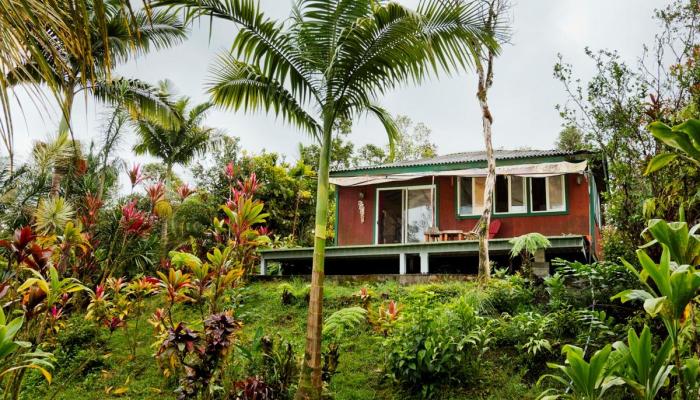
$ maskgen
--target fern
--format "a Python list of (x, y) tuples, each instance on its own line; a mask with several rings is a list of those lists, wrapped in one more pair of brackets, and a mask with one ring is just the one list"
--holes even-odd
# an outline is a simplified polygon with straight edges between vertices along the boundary
[(334, 341), (339, 341), (344, 336), (346, 332), (356, 327), (366, 320), (367, 311), (361, 307), (349, 307), (337, 311), (332, 314), (325, 320), (323, 328), (323, 336)]
[(529, 256), (533, 256), (540, 249), (544, 249), (550, 247), (551, 245), (550, 241), (543, 235), (539, 233), (530, 233), (513, 238), (508, 242), (512, 245), (511, 256), (513, 258), (524, 253)]

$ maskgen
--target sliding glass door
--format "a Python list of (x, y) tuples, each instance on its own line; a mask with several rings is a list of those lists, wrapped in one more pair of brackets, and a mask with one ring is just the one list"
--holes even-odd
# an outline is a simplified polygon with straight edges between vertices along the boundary
[(434, 186), (420, 186), (401, 188), (379, 189), (377, 197), (377, 228), (376, 243), (380, 244), (397, 243), (412, 243), (423, 242), (425, 238), (424, 234), (428, 228), (434, 225)]

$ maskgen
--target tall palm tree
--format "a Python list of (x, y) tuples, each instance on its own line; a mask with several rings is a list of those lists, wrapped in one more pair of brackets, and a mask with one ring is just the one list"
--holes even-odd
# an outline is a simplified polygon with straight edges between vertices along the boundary
[[(171, 107), (174, 117), (174, 124), (170, 121), (165, 122), (161, 119), (147, 114), (138, 116), (134, 121), (139, 140), (133, 149), (136, 154), (148, 154), (162, 160), (166, 167), (163, 181), (166, 187), (174, 165), (188, 165), (197, 155), (203, 155), (221, 142), (223, 136), (215, 129), (201, 125), (207, 113), (212, 107), (212, 103), (203, 103), (190, 107), (190, 98), (182, 97), (172, 103)], [(164, 250), (163, 254), (167, 254), (167, 240), (168, 218), (164, 216), (162, 228), (162, 245)], [(167, 95), (169, 91), (167, 84), (162, 86), (162, 92)]]
[[(110, 79), (108, 72), (118, 64), (134, 56), (155, 49), (165, 48), (181, 42), (186, 36), (186, 29), (183, 23), (174, 13), (163, 10), (153, 11), (140, 10), (132, 11), (125, 7), (122, 0), (86, 0), (85, 17), (87, 21), (85, 28), (91, 45), (87, 51), (76, 54), (63, 51), (69, 46), (60, 37), (41, 46), (41, 55), (32, 55), (22, 64), (18, 65), (7, 73), (7, 82), (10, 86), (25, 83), (44, 83), (57, 90), (62, 116), (59, 131), (69, 131), (73, 102), (76, 94), (82, 91), (87, 91), (100, 101), (122, 102), (129, 106), (137, 106), (144, 111), (150, 110), (167, 113), (168, 109), (163, 99), (157, 96), (158, 92), (146, 84), (134, 79)], [(58, 54), (47, 60), (42, 54)], [(48, 65), (48, 74), (43, 70)]]
[(386, 92), (408, 82), (419, 82), (432, 72), (465, 68), (471, 65), (474, 46), (488, 43), (495, 47), (495, 42), (481, 25), (480, 9), (472, 3), (455, 0), (423, 0), (415, 11), (394, 2), (371, 0), (296, 0), (291, 18), (281, 22), (269, 19), (261, 11), (256, 0), (156, 0), (155, 5), (184, 7), (189, 18), (215, 17), (235, 23), (240, 29), (234, 40), (231, 53), (221, 55), (214, 67), (209, 89), (215, 104), (234, 109), (270, 111), (311, 134), (319, 143), (321, 148), (318, 172), (312, 279), (307, 325), (306, 351), (297, 398), (319, 398), (321, 388), (321, 349), (322, 299), (329, 185), (329, 163), (333, 123), (341, 118), (352, 119), (362, 114), (372, 114), (384, 125), (391, 145), (398, 132), (392, 116), (375, 101)]

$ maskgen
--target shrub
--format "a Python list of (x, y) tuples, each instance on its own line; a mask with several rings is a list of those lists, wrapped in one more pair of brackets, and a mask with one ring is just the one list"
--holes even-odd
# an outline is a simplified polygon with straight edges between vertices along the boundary
[[(465, 321), (470, 313), (465, 309), (455, 311), (445, 307), (429, 308), (424, 305), (419, 305), (408, 313), (406, 317), (398, 323), (393, 333), (384, 342), (388, 375), (410, 391), (419, 393), (424, 397), (433, 397), (436, 385), (442, 382), (463, 381), (478, 376), (479, 368), (477, 367), (483, 354), (487, 351), (490, 340), (490, 332), (484, 319), (473, 314), (473, 324)], [(474, 326), (470, 331), (461, 330), (465, 326)], [(462, 318), (456, 318), (459, 313)]]
[(173, 216), (173, 227), (172, 234), (175, 242), (181, 242), (190, 237), (198, 238), (202, 238), (207, 230), (211, 226), (211, 222), (216, 215), (216, 210), (210, 205), (205, 203), (197, 196), (191, 196), (182, 202), (177, 208)]
[(533, 291), (525, 287), (524, 280), (518, 275), (514, 275), (507, 280), (496, 279), (489, 281), (489, 285), (486, 289), (487, 297), (483, 300), (497, 313), (505, 313), (514, 314), (523, 307), (530, 304), (533, 300)]
[(602, 237), (601, 244), (604, 260), (615, 263), (621, 259), (632, 260), (636, 259), (635, 253), (636, 247), (634, 243), (630, 240), (629, 235), (622, 234), (616, 227), (609, 225), (603, 227), (601, 234)]

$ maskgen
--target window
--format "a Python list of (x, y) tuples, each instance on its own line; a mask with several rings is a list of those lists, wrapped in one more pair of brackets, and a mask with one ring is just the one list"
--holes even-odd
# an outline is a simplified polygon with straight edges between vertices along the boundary
[(476, 215), (481, 213), (483, 209), (483, 201), (485, 182), (485, 178), (471, 177), (461, 177), (459, 180), (458, 196), (459, 206), (459, 215)]
[(564, 175), (558, 175), (544, 178), (531, 178), (531, 194), (532, 212), (561, 211), (565, 211), (565, 186)]
[(497, 176), (495, 191), (495, 213), (510, 213), (527, 212), (527, 207), (525, 197), (526, 188), (525, 183), (526, 183), (525, 178), (516, 176)]
[[(495, 187), (494, 209), (496, 213), (518, 213), (527, 211), (526, 192), (526, 179), (522, 177), (512, 176), (497, 176)], [(459, 215), (465, 216), (476, 215), (480, 214), (483, 210), (483, 199), (485, 187), (485, 178), (481, 177), (464, 177), (459, 179)]]

